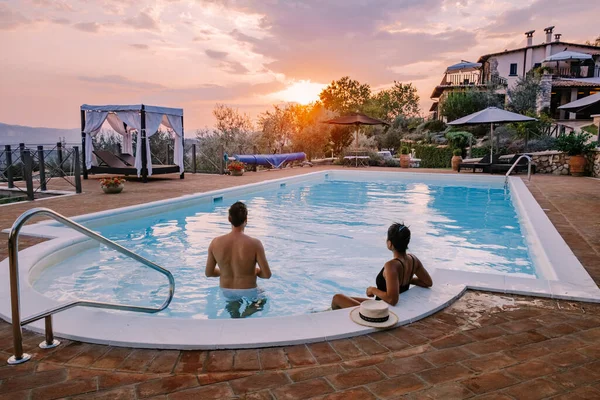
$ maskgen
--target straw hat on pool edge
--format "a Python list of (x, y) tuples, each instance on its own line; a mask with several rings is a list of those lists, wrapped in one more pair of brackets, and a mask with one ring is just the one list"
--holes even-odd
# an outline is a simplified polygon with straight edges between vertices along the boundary
[(398, 316), (389, 310), (388, 304), (383, 301), (371, 300), (367, 300), (362, 302), (359, 306), (353, 309), (350, 313), (350, 318), (356, 323), (364, 326), (378, 328), (388, 328), (398, 324)]

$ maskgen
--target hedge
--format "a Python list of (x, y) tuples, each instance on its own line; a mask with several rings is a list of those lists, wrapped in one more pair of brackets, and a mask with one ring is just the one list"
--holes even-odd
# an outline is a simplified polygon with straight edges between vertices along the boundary
[(449, 147), (440, 147), (433, 145), (414, 145), (415, 153), (417, 158), (421, 159), (420, 167), (425, 168), (450, 168), (453, 150)]
[[(485, 156), (490, 154), (490, 147), (472, 147), (471, 150), (471, 157), (474, 158), (481, 158)], [(501, 147), (499, 151), (495, 146), (494, 148), (494, 154), (497, 155), (505, 155), (510, 154), (509, 150), (505, 147)]]

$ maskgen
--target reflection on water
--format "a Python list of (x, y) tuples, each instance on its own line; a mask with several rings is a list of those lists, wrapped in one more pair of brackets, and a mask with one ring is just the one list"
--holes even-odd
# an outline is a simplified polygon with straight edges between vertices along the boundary
[[(429, 269), (440, 268), (460, 269), (477, 272), (507, 273), (531, 276), (535, 274), (514, 207), (502, 189), (464, 187), (394, 180), (367, 182), (328, 180), (324, 182), (304, 182), (269, 191), (241, 195), (216, 204), (209, 203), (100, 228), (101, 233), (173, 272), (176, 282), (175, 298), (169, 308), (157, 315), (202, 319), (293, 315), (326, 310), (334, 293), (362, 296), (366, 287), (374, 284), (375, 276), (391, 255), (385, 244), (387, 228), (393, 222), (404, 222), (411, 227), (412, 239), (409, 250), (417, 255)], [(134, 304), (160, 304), (169, 290), (164, 277), (109, 249), (101, 247), (85, 251), (43, 272), (34, 286), (51, 297), (60, 300), (79, 298)], [(207, 248), (213, 237), (229, 232), (226, 209), (237, 200), (245, 201), (249, 209), (247, 233), (263, 241), (273, 274), (271, 280), (258, 282), (264, 291), (265, 301), (227, 301), (218, 286), (218, 279), (204, 277)]]
[(252, 316), (254, 314), (263, 310), (268, 300), (265, 298), (255, 300), (251, 300), (244, 298), (234, 300), (228, 300), (226, 303), (225, 308), (228, 312), (231, 318), (244, 318)]

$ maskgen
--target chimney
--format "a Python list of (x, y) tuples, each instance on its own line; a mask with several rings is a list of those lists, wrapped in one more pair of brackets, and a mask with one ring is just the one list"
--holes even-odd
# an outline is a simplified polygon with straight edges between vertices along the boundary
[(551, 26), (544, 29), (544, 30), (546, 34), (546, 39), (545, 58), (549, 58), (552, 54), (552, 41), (551, 41), (553, 29), (554, 29), (554, 26)]
[(546, 34), (546, 39), (545, 43), (547, 44), (551, 42), (552, 38), (552, 34), (553, 32), (554, 26), (551, 26), (544, 29), (544, 30)]
[(556, 42), (560, 42), (562, 34), (556, 34), (554, 35), (555, 41)]
[(536, 30), (532, 30), (525, 33), (525, 34), (527, 38), (527, 47), (529, 47), (533, 45), (533, 34), (535, 31)]

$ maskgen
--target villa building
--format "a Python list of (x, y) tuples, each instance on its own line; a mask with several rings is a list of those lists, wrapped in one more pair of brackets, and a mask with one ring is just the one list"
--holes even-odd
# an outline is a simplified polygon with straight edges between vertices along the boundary
[(506, 97), (507, 89), (514, 87), (519, 78), (524, 78), (531, 70), (538, 69), (542, 72), (542, 92), (537, 101), (538, 110), (547, 110), (552, 117), (560, 120), (591, 119), (586, 113), (567, 113), (557, 108), (562, 105), (600, 92), (600, 46), (563, 42), (560, 34), (555, 34), (552, 41), (554, 26), (545, 28), (545, 43), (533, 44), (534, 31), (525, 32), (528, 46), (501, 52), (483, 55), (475, 62), (464, 62), (448, 67), (440, 85), (436, 86), (431, 95), (434, 102), (430, 110), (436, 118), (441, 118), (437, 111), (439, 105), (450, 92), (472, 87), (485, 89), (490, 85), (495, 86), (497, 95)]

